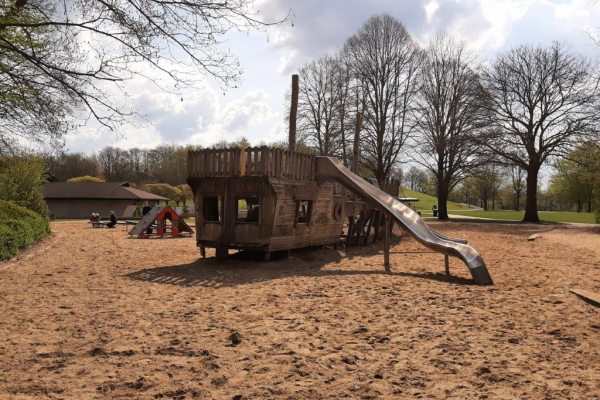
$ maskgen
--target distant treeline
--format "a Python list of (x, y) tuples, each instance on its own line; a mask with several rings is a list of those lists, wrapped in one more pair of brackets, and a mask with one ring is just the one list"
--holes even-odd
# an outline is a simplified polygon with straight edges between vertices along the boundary
[[(60, 181), (66, 181), (73, 178), (86, 176), (97, 177), (106, 181), (117, 182), (126, 181), (141, 185), (151, 183), (164, 183), (174, 186), (185, 184), (187, 176), (187, 156), (188, 150), (200, 149), (202, 146), (166, 144), (149, 149), (142, 149), (138, 148), (124, 149), (113, 147), (105, 147), (98, 152), (89, 154), (81, 153), (62, 153), (58, 155), (47, 156), (48, 168), (49, 175), (53, 178)], [(250, 145), (246, 138), (233, 142), (222, 142), (214, 146), (222, 147), (231, 146)]]

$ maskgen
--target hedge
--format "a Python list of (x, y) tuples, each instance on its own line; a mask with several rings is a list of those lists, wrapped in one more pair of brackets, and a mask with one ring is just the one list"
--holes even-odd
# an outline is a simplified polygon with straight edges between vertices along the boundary
[(49, 220), (34, 212), (8, 201), (0, 201), (0, 260), (7, 260), (13, 257), (18, 253), (19, 249), (31, 244), (43, 238), (50, 233)]

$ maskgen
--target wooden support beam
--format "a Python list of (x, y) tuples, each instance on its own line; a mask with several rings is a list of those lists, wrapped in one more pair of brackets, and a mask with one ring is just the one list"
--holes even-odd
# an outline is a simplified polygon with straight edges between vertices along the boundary
[(388, 216), (386, 212), (385, 219), (385, 224), (384, 247), (384, 263), (385, 269), (388, 273), (389, 272), (391, 271), (390, 264), (390, 223), (391, 221), (389, 215)]
[(446, 275), (450, 275), (449, 262), (449, 256), (447, 255), (445, 255), (445, 271)]
[(383, 214), (383, 212), (379, 211), (377, 215), (377, 218), (375, 222), (374, 220), (374, 229), (373, 242), (376, 242), (379, 238), (379, 232), (382, 221), (381, 221)]
[(348, 218), (348, 229), (346, 237), (346, 247), (350, 247), (352, 245), (352, 241), (354, 226), (354, 222), (355, 218), (356, 217), (352, 216)]
[(366, 232), (364, 238), (364, 245), (367, 245), (368, 243), (371, 230), (374, 221), (378, 216), (379, 210), (375, 210), (375, 211), (371, 213), (370, 218), (368, 221), (368, 224)]
[(228, 249), (226, 246), (218, 245), (217, 244), (215, 254), (217, 259), (223, 259), (228, 257)]

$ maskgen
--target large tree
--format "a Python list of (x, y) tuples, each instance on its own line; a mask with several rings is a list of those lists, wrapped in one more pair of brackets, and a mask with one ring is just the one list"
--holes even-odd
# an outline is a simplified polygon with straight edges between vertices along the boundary
[(527, 172), (526, 203), (524, 221), (538, 222), (537, 203), (538, 178), (540, 169), (551, 157), (564, 155), (578, 143), (588, 140), (598, 140), (599, 90), (596, 65), (582, 56), (575, 53), (562, 44), (555, 43), (549, 47), (519, 46), (499, 55), (482, 73), (484, 85), (489, 95), (490, 128), (480, 142), (492, 153), (500, 157), (507, 163), (519, 166)]
[[(56, 33), (47, 27), (42, 26), (25, 29), (18, 27), (23, 24), (34, 25), (40, 24), (41, 18), (34, 10), (25, 6), (26, 2), (18, 1), (0, 0), (0, 155), (17, 154), (20, 146), (23, 142), (36, 143), (40, 145), (54, 141), (55, 138), (63, 135), (68, 125), (64, 122), (71, 100), (64, 92), (57, 93), (53, 84), (48, 81), (42, 72), (30, 66), (28, 59), (28, 54), (34, 54), (39, 58), (55, 58), (54, 51), (58, 53), (55, 57), (61, 57), (63, 51), (69, 52), (55, 45)], [(28, 53), (22, 49), (31, 49)]]
[(205, 75), (213, 76), (224, 89), (239, 83), (241, 68), (235, 56), (222, 47), (223, 36), (231, 29), (259, 29), (267, 24), (257, 19), (251, 8), (252, 0), (210, 1), (206, 0), (167, 1), (159, 0), (96, 0), (0, 0), (0, 104), (0, 126), (2, 147), (14, 144), (13, 138), (39, 139), (44, 135), (61, 135), (67, 128), (64, 123), (69, 116), (78, 116), (82, 122), (90, 119), (108, 129), (115, 130), (134, 112), (128, 106), (124, 81), (138, 77), (153, 79), (159, 86), (174, 90), (195, 84)]
[(310, 146), (314, 148), (319, 155), (337, 157), (343, 155), (344, 151), (343, 129), (344, 117), (341, 111), (344, 104), (344, 92), (345, 86), (342, 85), (342, 70), (340, 60), (330, 55), (325, 55), (311, 62), (299, 69), (298, 125), (300, 134)]
[(384, 181), (397, 161), (398, 155), (414, 129), (414, 124), (411, 119), (417, 87), (417, 76), (422, 56), (418, 46), (401, 22), (388, 14), (372, 16), (357, 32), (347, 40), (343, 48), (344, 58), (350, 69), (353, 79), (357, 80), (364, 107), (363, 116), (363, 129), (361, 137), (362, 162), (373, 174), (380, 184)]
[(448, 36), (440, 34), (431, 40), (425, 54), (421, 77), (422, 81), (417, 99), (418, 131), (415, 141), (414, 159), (432, 172), (436, 179), (439, 213), (439, 219), (448, 219), (447, 204), (449, 193), (479, 162), (476, 149), (475, 133), (484, 126), (486, 111), (484, 104), (485, 100), (478, 76), (474, 69), (474, 58), (467, 50), (465, 42), (457, 41)]

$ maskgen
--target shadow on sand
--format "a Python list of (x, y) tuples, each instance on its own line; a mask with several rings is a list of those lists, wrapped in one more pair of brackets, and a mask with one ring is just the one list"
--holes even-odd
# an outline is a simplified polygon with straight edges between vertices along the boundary
[(262, 261), (263, 255), (259, 253), (245, 252), (240, 252), (230, 255), (226, 260), (218, 260), (214, 258), (199, 259), (193, 262), (185, 264), (164, 266), (140, 270), (124, 276), (139, 281), (158, 283), (188, 287), (232, 287), (294, 277), (354, 276), (383, 275), (424, 279), (453, 284), (466, 285), (473, 285), (472, 281), (468, 279), (436, 273), (386, 272), (382, 266), (375, 270), (339, 270), (323, 269), (324, 266), (339, 263), (345, 258), (351, 258), (371, 255), (379, 253), (381, 246), (375, 245), (365, 248), (358, 254), (347, 253), (345, 257), (337, 251), (329, 249), (317, 250), (304, 250), (294, 252), (292, 258), (287, 258), (283, 255), (274, 254), (270, 262)]

